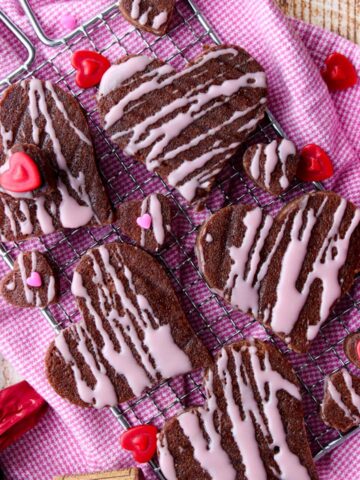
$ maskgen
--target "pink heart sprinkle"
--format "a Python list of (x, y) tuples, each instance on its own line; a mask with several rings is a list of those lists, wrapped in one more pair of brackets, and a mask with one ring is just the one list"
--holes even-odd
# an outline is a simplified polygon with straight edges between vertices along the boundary
[(37, 272), (32, 272), (30, 276), (26, 280), (26, 282), (28, 286), (38, 288), (42, 286), (42, 280), (41, 275)]
[(148, 229), (149, 229), (152, 223), (152, 217), (147, 213), (145, 213), (145, 214), (137, 218), (136, 223), (137, 221), (138, 226), (147, 230)]
[(70, 13), (66, 13), (60, 18), (60, 22), (63, 27), (69, 31), (70, 31), (74, 30), (77, 25), (77, 21), (75, 17), (71, 14)]

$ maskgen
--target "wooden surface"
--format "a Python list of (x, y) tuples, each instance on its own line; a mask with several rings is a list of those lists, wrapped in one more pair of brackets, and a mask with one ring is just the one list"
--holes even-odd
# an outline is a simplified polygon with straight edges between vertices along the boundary
[(356, 43), (360, 43), (360, 0), (277, 0), (280, 6), (287, 15), (299, 18), (305, 21), (322, 27), (344, 36)]

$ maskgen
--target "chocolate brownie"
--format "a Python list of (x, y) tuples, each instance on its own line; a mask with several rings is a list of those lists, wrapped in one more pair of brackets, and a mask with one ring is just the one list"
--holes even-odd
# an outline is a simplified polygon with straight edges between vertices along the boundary
[(0, 172), (3, 173), (13, 152), (12, 146), (25, 143), (37, 146), (47, 161), (41, 160), (38, 150), (33, 152), (34, 160), (38, 164), (44, 183), (38, 192), (17, 193), (0, 191), (0, 240), (18, 240), (50, 233), (63, 228), (75, 228), (85, 225), (99, 225), (111, 222), (112, 212), (108, 199), (97, 170), (94, 151), (86, 119), (76, 99), (56, 85), (36, 79), (29, 79), (11, 86), (5, 91), (0, 102)]
[(344, 352), (350, 362), (352, 362), (356, 367), (360, 368), (360, 333), (351, 333), (345, 338), (344, 343)]
[(204, 383), (206, 398), (205, 406), (191, 408), (166, 422), (158, 437), (158, 451), (160, 467), (167, 480), (183, 479), (210, 480), (256, 480), (305, 480), (318, 478), (308, 443), (304, 424), (302, 403), (298, 382), (290, 364), (273, 345), (257, 340), (238, 342), (222, 348), (215, 359), (215, 365), (206, 372)]
[(325, 378), (325, 385), (324, 398), (321, 407), (321, 416), (325, 424), (344, 433), (348, 431), (352, 427), (360, 425), (360, 378), (349, 373), (345, 368), (342, 369), (330, 375)]
[(43, 308), (56, 301), (58, 292), (58, 283), (52, 268), (44, 255), (36, 250), (29, 252), (21, 252), (18, 256), (14, 264), (14, 269), (3, 278), (0, 283), (0, 292), (5, 301), (19, 307), (39, 307)]
[(287, 189), (294, 178), (296, 174), (299, 158), (294, 143), (287, 139), (279, 138), (268, 144), (258, 144), (250, 146), (246, 151), (243, 158), (243, 163), (245, 171), (249, 178), (255, 182), (259, 187), (273, 195), (279, 195)]
[(351, 203), (332, 192), (317, 192), (304, 195), (291, 202), (280, 211), (275, 220), (257, 207), (241, 205), (227, 207), (212, 215), (200, 229), (196, 246), (197, 255), (200, 267), (210, 288), (241, 311), (252, 315), (285, 341), (289, 347), (298, 352), (306, 352), (308, 348), (339, 298), (351, 288), (355, 275), (360, 269), (359, 247), (360, 243), (360, 211)]
[(148, 196), (143, 200), (136, 200), (125, 202), (118, 207), (116, 211), (116, 223), (125, 235), (136, 242), (140, 246), (150, 251), (157, 251), (165, 244), (171, 229), (171, 225), (174, 214), (174, 209), (170, 200), (163, 195), (154, 193)]
[(62, 331), (50, 345), (46, 360), (47, 375), (50, 383), (59, 395), (80, 406), (93, 406), (97, 408), (115, 405), (141, 395), (149, 388), (170, 377), (186, 373), (196, 368), (205, 367), (211, 365), (211, 357), (190, 326), (168, 278), (159, 263), (142, 249), (127, 244), (111, 243), (92, 250), (81, 259), (74, 273), (72, 289), (83, 317), (82, 321)]
[(147, 31), (162, 36), (168, 31), (169, 26), (175, 6), (175, 0), (120, 0), (119, 5), (120, 11), (127, 20), (141, 30)]
[(158, 173), (167, 183), (178, 190), (185, 199), (200, 207), (204, 204), (217, 176), (231, 157), (263, 118), (266, 107), (267, 90), (265, 73), (262, 68), (247, 52), (236, 46), (217, 46), (205, 48), (204, 52), (181, 72), (177, 72), (170, 66), (159, 60), (143, 56), (126, 56), (104, 74), (99, 87), (98, 104), (103, 126), (111, 139), (127, 153), (146, 165), (149, 171)]

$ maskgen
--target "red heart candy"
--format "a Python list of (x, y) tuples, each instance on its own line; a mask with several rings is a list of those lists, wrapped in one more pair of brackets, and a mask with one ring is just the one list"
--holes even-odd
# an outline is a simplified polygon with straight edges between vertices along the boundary
[(102, 76), (111, 65), (108, 59), (102, 55), (94, 51), (83, 50), (74, 52), (71, 58), (71, 64), (77, 71), (75, 79), (77, 85), (81, 88), (89, 88), (95, 86), (100, 83)]
[(123, 433), (120, 438), (120, 444), (123, 449), (131, 451), (136, 462), (143, 463), (149, 462), (156, 452), (157, 434), (157, 428), (152, 425), (142, 425), (133, 427)]
[(303, 181), (322, 181), (331, 177), (334, 172), (332, 163), (328, 155), (322, 148), (315, 144), (308, 144), (302, 150), (300, 156), (300, 160), (297, 171), (297, 177)]
[(356, 352), (359, 359), (360, 361), (360, 341), (358, 341), (356, 347)]
[(324, 80), (328, 86), (332, 90), (340, 90), (348, 88), (354, 86), (357, 82), (357, 73), (354, 66), (349, 59), (345, 56), (336, 52), (329, 55), (325, 61), (325, 65), (321, 71)]
[(9, 169), (0, 175), (0, 186), (5, 190), (18, 193), (25, 192), (30, 192), (40, 187), (42, 183), (40, 172), (36, 162), (24, 152), (15, 152), (9, 159)]

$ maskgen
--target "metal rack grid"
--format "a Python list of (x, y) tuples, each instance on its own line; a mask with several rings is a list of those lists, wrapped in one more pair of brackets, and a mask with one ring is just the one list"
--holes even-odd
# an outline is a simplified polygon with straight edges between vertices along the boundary
[[(274, 343), (292, 362), (303, 389), (307, 429), (316, 460), (359, 430), (355, 429), (345, 435), (326, 427), (319, 418), (318, 410), (322, 397), (324, 376), (348, 364), (342, 350), (343, 339), (351, 330), (355, 330), (360, 314), (360, 300), (350, 293), (339, 303), (328, 322), (323, 326), (309, 353), (302, 355), (295, 354), (254, 320), (232, 309), (208, 289), (197, 266), (193, 251), (193, 246), (198, 228), (207, 216), (222, 206), (240, 202), (258, 205), (269, 213), (277, 212), (281, 206), (300, 194), (321, 186), (296, 183), (285, 194), (275, 198), (261, 191), (245, 178), (241, 168), (241, 151), (220, 176), (204, 211), (197, 214), (171, 189), (159, 178), (146, 172), (144, 167), (122, 154), (109, 140), (99, 125), (98, 116), (93, 99), (93, 92), (83, 91), (76, 86), (69, 58), (72, 51), (84, 48), (94, 49), (114, 60), (127, 53), (142, 53), (157, 56), (179, 68), (183, 66), (200, 51), (204, 44), (220, 41), (192, 0), (179, 0), (170, 32), (162, 38), (156, 38), (150, 34), (140, 32), (125, 23), (115, 5), (91, 19), (66, 37), (56, 41), (54, 45), (44, 42), (49, 47), (43, 59), (38, 59), (30, 69), (29, 64), (22, 67), (21, 79), (32, 76), (51, 80), (75, 96), (86, 112), (93, 135), (102, 177), (107, 186), (114, 207), (125, 200), (141, 198), (154, 191), (159, 191), (171, 198), (178, 209), (174, 224), (182, 234), (172, 234), (171, 242), (156, 255), (167, 271), (195, 330), (213, 354), (224, 344), (253, 334)], [(10, 267), (20, 250), (36, 248), (47, 253), (61, 279), (61, 302), (41, 312), (56, 332), (80, 318), (70, 292), (72, 270), (81, 256), (90, 248), (115, 239), (126, 240), (114, 225), (95, 229), (85, 228), (57, 233), (27, 242), (0, 244), (1, 255)], [(194, 372), (181, 378), (169, 380), (135, 400), (110, 410), (124, 428), (140, 423), (153, 423), (161, 427), (165, 418), (172, 416), (181, 408), (204, 401), (200, 372)], [(252, 135), (247, 144), (260, 140), (270, 140), (281, 131), (270, 113), (256, 133)], [(20, 0), (28, 5), (27, 12), (38, 36), (42, 29), (26, 0)], [(154, 461), (150, 465), (160, 479), (165, 479)], [(348, 319), (355, 311), (356, 319), (351, 326), (347, 324)], [(8, 84), (13, 80), (14, 74), (3, 82)]]

